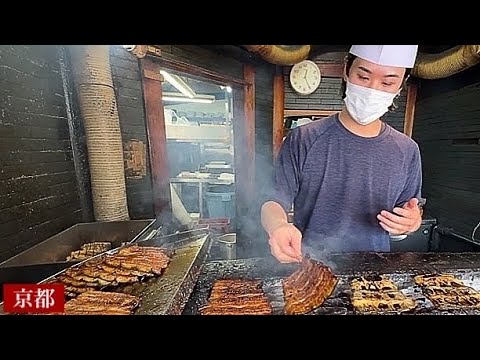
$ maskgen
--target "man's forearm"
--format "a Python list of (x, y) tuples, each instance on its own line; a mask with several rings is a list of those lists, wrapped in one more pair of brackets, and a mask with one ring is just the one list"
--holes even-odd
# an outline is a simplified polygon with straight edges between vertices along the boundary
[(287, 214), (284, 210), (281, 205), (273, 201), (268, 201), (262, 206), (261, 213), (261, 219), (262, 225), (266, 232), (270, 234), (281, 225), (288, 223), (288, 218)]

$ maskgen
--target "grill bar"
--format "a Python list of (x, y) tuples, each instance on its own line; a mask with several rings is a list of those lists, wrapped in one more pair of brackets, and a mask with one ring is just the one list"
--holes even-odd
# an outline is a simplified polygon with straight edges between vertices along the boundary
[[(353, 278), (360, 276), (366, 276), (385, 275), (395, 283), (404, 294), (414, 299), (418, 308), (406, 314), (480, 314), (480, 310), (437, 310), (420, 289), (413, 281), (413, 276), (419, 274), (450, 273), (464, 281), (465, 285), (480, 291), (480, 254), (468, 253), (360, 253), (356, 254), (342, 254), (332, 255), (321, 260), (332, 268), (339, 280), (334, 292), (321, 307), (312, 311), (308, 315), (333, 314), (337, 315), (356, 314), (350, 302), (351, 292), (350, 283)], [(187, 315), (199, 315), (199, 308), (206, 305), (211, 288), (217, 279), (263, 279), (263, 288), (273, 307), (273, 314), (279, 315), (284, 313), (284, 301), (281, 280), (294, 272), (298, 265), (294, 264), (281, 264), (272, 258), (258, 258), (252, 259), (217, 261), (206, 263), (200, 274), (196, 285), (183, 313)]]
[[(122, 292), (140, 297), (140, 305), (135, 311), (135, 315), (174, 315), (181, 314), (195, 284), (201, 268), (207, 257), (211, 242), (210, 235), (206, 228), (169, 235), (156, 237), (120, 247), (122, 248), (133, 245), (160, 247), (172, 255), (171, 260), (167, 268), (161, 276), (152, 278), (145, 281), (114, 288), (108, 291)], [(64, 269), (40, 282), (44, 283), (64, 273), (67, 269)], [(102, 256), (101, 254), (71, 266), (76, 267)], [(120, 248), (108, 251), (109, 255), (118, 252)], [(0, 309), (0, 314), (4, 313)]]
[(122, 246), (123, 243), (132, 243), (140, 240), (146, 237), (155, 227), (156, 219), (150, 219), (148, 220), (110, 221), (103, 221), (88, 223), (80, 223), (73, 226), (28, 249), (21, 253), (1, 263), (0, 267), (22, 266), (38, 264), (43, 264), (47, 265), (55, 263), (63, 263), (65, 268), (79, 262), (78, 260), (67, 261), (67, 258), (74, 250), (80, 250), (82, 245), (93, 242), (111, 242), (112, 249)]

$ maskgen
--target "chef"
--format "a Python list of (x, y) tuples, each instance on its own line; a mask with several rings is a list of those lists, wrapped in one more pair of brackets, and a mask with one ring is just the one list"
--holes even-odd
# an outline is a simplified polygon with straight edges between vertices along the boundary
[[(352, 45), (346, 60), (343, 77), (345, 89), (344, 108), (338, 113), (291, 130), (285, 139), (276, 161), (274, 172), (274, 183), (271, 193), (261, 209), (261, 220), (268, 237), (272, 255), (281, 263), (299, 262), (306, 250), (316, 252), (354, 252), (363, 251), (386, 252), (390, 250), (390, 236), (405, 236), (419, 228), (422, 220), (419, 204), (421, 198), (422, 176), (421, 156), (418, 145), (410, 138), (382, 121), (382, 116), (393, 109), (395, 100), (403, 89), (415, 62), (418, 45)], [(294, 212), (293, 224), (287, 221), (287, 212), (293, 208)]]

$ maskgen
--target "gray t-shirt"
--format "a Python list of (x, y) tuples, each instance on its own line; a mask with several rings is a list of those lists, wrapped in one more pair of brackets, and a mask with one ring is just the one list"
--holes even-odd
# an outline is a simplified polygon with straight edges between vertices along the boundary
[(376, 216), (382, 210), (392, 211), (395, 206), (401, 206), (413, 197), (421, 199), (422, 173), (420, 152), (417, 144), (410, 138), (386, 124), (378, 136), (371, 138), (363, 138), (352, 133), (342, 126), (337, 114), (291, 130), (285, 139), (275, 165), (273, 191), (268, 199), (278, 202), (287, 211), (294, 208), (294, 223), (303, 234), (302, 244), (325, 252), (390, 251), (389, 235), (380, 225)]

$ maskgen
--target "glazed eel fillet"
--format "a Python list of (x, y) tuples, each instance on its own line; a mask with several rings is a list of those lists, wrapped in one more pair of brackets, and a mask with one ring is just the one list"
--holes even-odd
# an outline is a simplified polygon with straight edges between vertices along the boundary
[(338, 282), (337, 278), (329, 267), (308, 257), (304, 257), (300, 267), (291, 275), (287, 278), (283, 280), (283, 288), (285, 303), (285, 314), (292, 315), (305, 314), (321, 306), (324, 302), (333, 292)]
[(216, 280), (213, 286), (208, 300), (208, 304), (200, 309), (200, 314), (205, 315), (268, 315), (272, 314), (272, 308), (262, 288), (262, 280), (226, 279)]

